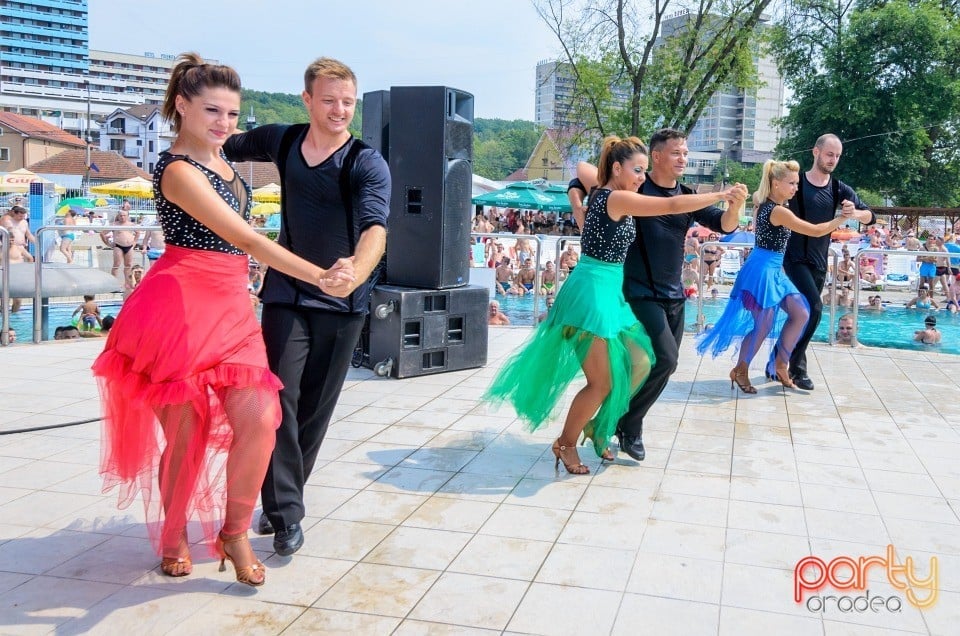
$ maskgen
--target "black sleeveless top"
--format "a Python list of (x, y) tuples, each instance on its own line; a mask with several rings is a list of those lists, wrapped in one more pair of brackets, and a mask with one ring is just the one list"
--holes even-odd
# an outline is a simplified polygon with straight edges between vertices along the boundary
[(168, 152), (162, 152), (155, 168), (153, 182), (157, 216), (167, 244), (185, 248), (221, 252), (236, 255), (244, 255), (245, 253), (226, 241), (175, 204), (164, 198), (160, 184), (163, 173), (168, 165), (175, 161), (181, 160), (186, 161), (199, 170), (205, 175), (212, 186), (225, 202), (245, 220), (249, 218), (251, 194), (249, 187), (234, 170), (234, 177), (229, 183), (213, 171), (195, 161), (186, 155), (174, 155)]
[(590, 195), (581, 241), (582, 253), (592, 258), (611, 263), (623, 263), (626, 257), (627, 250), (636, 237), (636, 228), (633, 217), (627, 216), (619, 221), (612, 220), (607, 211), (608, 198), (612, 191), (608, 189), (595, 188)]
[(767, 200), (761, 204), (756, 213), (755, 226), (756, 247), (784, 254), (791, 232), (786, 226), (773, 226), (770, 221), (770, 216), (777, 203)]

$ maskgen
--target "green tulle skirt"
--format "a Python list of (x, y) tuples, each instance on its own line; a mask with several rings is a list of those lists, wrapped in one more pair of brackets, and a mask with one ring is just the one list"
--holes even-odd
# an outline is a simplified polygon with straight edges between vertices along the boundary
[(606, 345), (612, 389), (584, 430), (592, 439), (598, 457), (607, 448), (619, 420), (628, 409), (630, 399), (646, 380), (655, 360), (650, 338), (627, 304), (622, 293), (623, 265), (582, 256), (578, 264), (562, 287), (545, 321), (540, 324), (521, 349), (506, 362), (482, 398), (495, 404), (509, 402), (531, 431), (541, 428), (555, 416), (558, 405), (571, 382), (581, 374), (581, 365), (594, 342), (599, 339)]

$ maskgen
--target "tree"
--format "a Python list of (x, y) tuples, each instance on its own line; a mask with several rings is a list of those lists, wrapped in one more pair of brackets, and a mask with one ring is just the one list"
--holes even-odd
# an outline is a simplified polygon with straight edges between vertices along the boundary
[(743, 89), (755, 86), (756, 74), (753, 58), (757, 51), (757, 27), (771, 0), (698, 0), (690, 5), (665, 0), (533, 0), (537, 12), (559, 40), (563, 53), (560, 61), (568, 65), (574, 79), (574, 120), (582, 122), (586, 133), (595, 139), (614, 132), (644, 137), (658, 127), (668, 126), (689, 132), (699, 118), (711, 95), (730, 84)]
[[(804, 11), (805, 20), (787, 14), (775, 40), (784, 77), (794, 91), (789, 114), (784, 119), (785, 135), (777, 149), (784, 157), (806, 158), (817, 137), (824, 132), (835, 132), (844, 142), (844, 158), (841, 166), (842, 178), (857, 186), (888, 194), (898, 205), (955, 206), (960, 202), (960, 30), (956, 5), (933, 0), (864, 1), (861, 7), (842, 2), (820, 3), (803, 0), (794, 3), (794, 11)], [(790, 42), (803, 48), (802, 55), (790, 48)], [(811, 61), (804, 67), (804, 54)]]
[(474, 120), (474, 173), (495, 180), (501, 180), (513, 172), (525, 166), (541, 135), (541, 130), (532, 122), (523, 120), (479, 119)]

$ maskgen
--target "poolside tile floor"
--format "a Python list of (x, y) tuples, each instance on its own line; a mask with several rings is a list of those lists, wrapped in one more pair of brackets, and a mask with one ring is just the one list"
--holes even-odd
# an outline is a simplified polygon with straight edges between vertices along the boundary
[[(584, 452), (591, 476), (556, 474), (549, 446), (560, 425), (528, 434), (508, 409), (493, 410), (478, 399), (503, 360), (530, 332), (525, 328), (492, 328), (488, 367), (397, 381), (378, 378), (365, 369), (351, 371), (307, 493), (306, 544), (292, 559), (273, 554), (270, 537), (252, 538), (270, 573), (267, 585), (256, 590), (237, 584), (200, 553), (192, 577), (164, 578), (148, 545), (139, 505), (117, 511), (114, 495), (99, 493), (99, 421), (65, 427), (0, 435), (0, 634), (165, 633), (549, 634), (956, 634), (960, 618), (960, 414), (955, 408), (960, 357), (923, 352), (813, 345), (810, 358), (816, 390), (808, 395), (765, 382), (754, 397), (731, 393), (726, 374), (730, 361), (697, 358), (687, 337), (678, 371), (646, 421), (647, 460), (639, 464), (624, 456), (606, 467)], [(94, 419), (100, 415), (96, 386), (88, 370), (103, 341), (83, 341), (0, 348), (0, 433)], [(900, 562), (912, 556), (917, 575), (927, 577), (932, 557), (937, 559), (939, 600), (930, 608), (916, 609), (877, 566), (865, 574), (870, 596), (885, 598), (881, 611), (842, 611), (836, 600), (821, 613), (794, 602), (794, 566), (802, 557), (883, 556), (893, 544)], [(855, 598), (863, 592), (827, 587), (817, 595)], [(898, 611), (888, 611), (893, 596), (902, 601)]]

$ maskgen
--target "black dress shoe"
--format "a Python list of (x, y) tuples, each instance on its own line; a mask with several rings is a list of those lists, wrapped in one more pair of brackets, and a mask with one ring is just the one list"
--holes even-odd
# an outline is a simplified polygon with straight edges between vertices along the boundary
[(810, 378), (806, 375), (791, 377), (796, 387), (804, 390), (811, 391), (814, 389), (814, 384)]
[(619, 433), (618, 437), (620, 444), (620, 449), (636, 461), (643, 461), (645, 458), (645, 450), (641, 436), (633, 436)]
[(261, 513), (258, 523), (257, 530), (258, 534), (263, 535), (269, 535), (274, 534), (274, 529), (272, 524), (269, 519), (265, 513)]
[(292, 524), (276, 532), (273, 543), (276, 553), (282, 556), (290, 556), (300, 549), (303, 545), (304, 539), (303, 533), (299, 524)]

